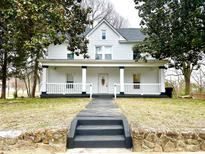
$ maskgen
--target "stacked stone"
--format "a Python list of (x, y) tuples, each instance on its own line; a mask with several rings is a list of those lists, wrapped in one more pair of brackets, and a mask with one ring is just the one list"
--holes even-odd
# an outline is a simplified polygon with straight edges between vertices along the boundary
[(16, 136), (8, 136), (10, 135), (4, 136), (6, 135), (2, 136), (0, 134), (0, 151), (6, 151), (11, 150), (17, 148), (24, 148), (28, 147), (31, 148), (35, 148), (40, 147), (48, 149), (46, 150), (59, 151), (65, 151), (66, 149), (66, 142), (68, 130), (67, 128), (63, 128), (59, 129), (45, 129), (33, 131), (26, 132), (22, 132), (20, 135)]
[(133, 146), (133, 150), (139, 152), (143, 151), (144, 152), (174, 152), (189, 151), (193, 152), (200, 151), (205, 151), (205, 130), (191, 131), (180, 131), (160, 130), (138, 129), (132, 131)]

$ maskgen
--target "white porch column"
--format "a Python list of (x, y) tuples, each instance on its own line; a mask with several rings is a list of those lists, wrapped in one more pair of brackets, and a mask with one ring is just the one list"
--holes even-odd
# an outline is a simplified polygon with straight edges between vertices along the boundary
[(48, 66), (42, 66), (42, 81), (41, 90), (41, 94), (46, 94), (47, 90), (46, 84), (47, 82), (47, 70)]
[(120, 71), (120, 94), (123, 95), (124, 95), (124, 67), (119, 67)]
[(160, 66), (162, 67), (159, 67), (159, 76), (160, 90), (161, 94), (164, 94), (165, 92), (165, 80), (164, 71), (165, 67), (164, 66)]
[(87, 67), (86, 66), (82, 66), (82, 94), (86, 94), (86, 78), (87, 74), (86, 76), (87, 72)]

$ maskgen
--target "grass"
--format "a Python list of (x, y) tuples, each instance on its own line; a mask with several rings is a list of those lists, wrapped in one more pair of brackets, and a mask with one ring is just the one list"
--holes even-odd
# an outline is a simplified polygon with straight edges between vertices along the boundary
[(25, 99), (14, 99), (0, 100), (0, 130), (28, 130), (44, 128), (45, 128), (68, 127), (74, 116), (88, 104), (89, 100), (90, 99), (73, 99), (69, 98), (51, 99), (41, 99), (37, 98), (33, 99), (23, 98)]
[(151, 128), (162, 129), (180, 130), (189, 129), (198, 129), (205, 128), (205, 101), (203, 100), (181, 99), (117, 99), (116, 102), (127, 117), (132, 126), (135, 127)]

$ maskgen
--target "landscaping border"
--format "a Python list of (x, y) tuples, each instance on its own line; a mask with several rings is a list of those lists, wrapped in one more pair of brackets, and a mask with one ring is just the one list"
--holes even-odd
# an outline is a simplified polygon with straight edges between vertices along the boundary
[(60, 128), (58, 129), (42, 129), (31, 131), (22, 132), (20, 131), (4, 131), (0, 132), (0, 151), (7, 151), (15, 149), (24, 148), (28, 147), (31, 148), (36, 148), (40, 147), (46, 149), (50, 151), (57, 152), (65, 152), (66, 150), (66, 143), (68, 131), (68, 128)]
[(205, 129), (197, 130), (176, 131), (166, 130), (148, 129), (138, 128), (134, 129), (133, 127), (132, 131), (133, 149), (133, 151), (138, 152), (179, 152), (186, 151), (188, 152), (205, 151)]

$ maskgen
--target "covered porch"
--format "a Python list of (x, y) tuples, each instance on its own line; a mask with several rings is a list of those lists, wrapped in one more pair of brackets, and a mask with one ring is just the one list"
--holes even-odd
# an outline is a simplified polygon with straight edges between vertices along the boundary
[(124, 61), (107, 61), (85, 60), (74, 61), (66, 60), (41, 60), (42, 68), (41, 97), (88, 97), (92, 98), (93, 96), (100, 95), (108, 95), (116, 97), (129, 96), (159, 96), (164, 95), (165, 91), (164, 76), (164, 65), (167, 61), (155, 61), (144, 63), (146, 62)]

